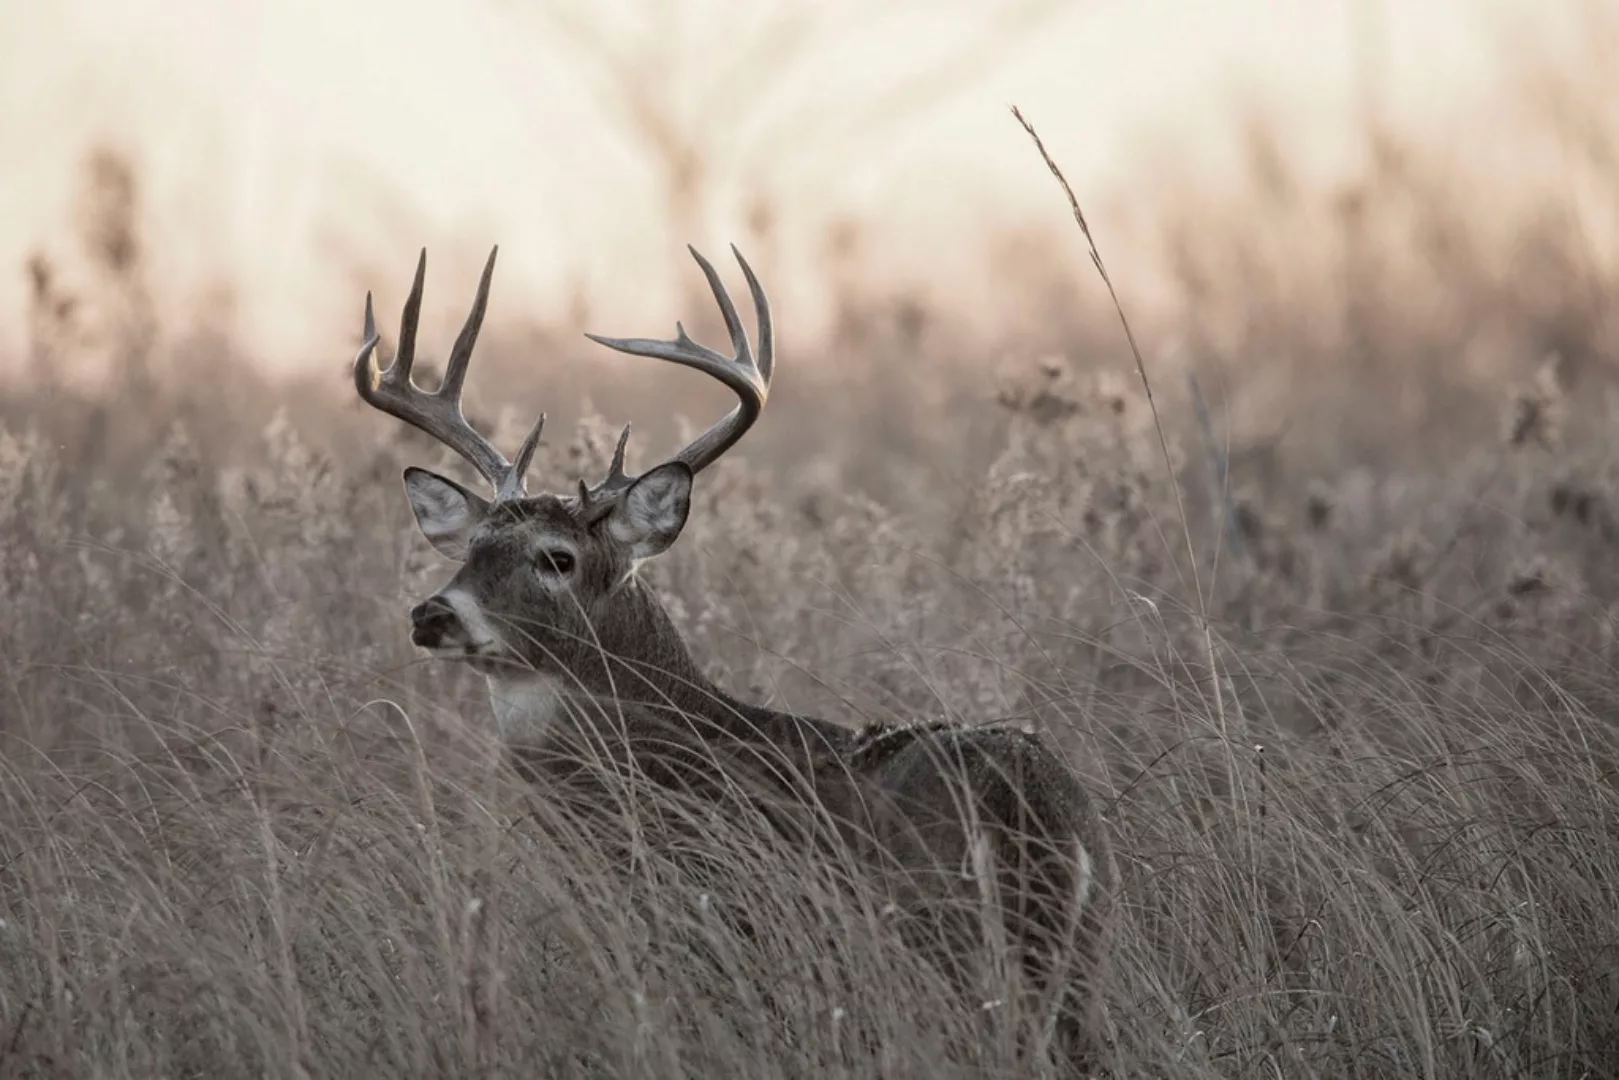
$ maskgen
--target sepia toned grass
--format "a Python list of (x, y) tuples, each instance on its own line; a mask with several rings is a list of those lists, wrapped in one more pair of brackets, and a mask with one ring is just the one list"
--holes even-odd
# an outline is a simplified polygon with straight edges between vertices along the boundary
[[(649, 569), (696, 654), (738, 695), (849, 722), (936, 717), (1045, 730), (1099, 794), (1122, 871), (1102, 1074), (1119, 1077), (1601, 1077), (1619, 1072), (1619, 732), (1616, 402), (1600, 368), (1601, 329), (1576, 334), (1404, 423), (1385, 383), (1344, 380), (1330, 425), (1314, 381), (1289, 390), (1263, 361), (1242, 373), (1217, 346), (1231, 308), (1197, 308), (1196, 387), (1154, 361), (1155, 411), (1131, 368), (1105, 318), (1069, 319), (1058, 342), (1009, 333), (994, 352), (950, 333), (949, 312), (897, 302), (852, 315), (824, 357), (790, 358), (768, 424), (699, 485), (683, 541)], [(112, 206), (85, 234), (103, 289), (69, 297), (38, 264), (32, 362), (0, 398), (0, 1065), (0, 1076), (980, 1077), (1037, 1074), (1025, 1048), (1043, 1022), (985, 951), (981, 991), (965, 998), (890, 933), (893, 914), (837, 864), (783, 849), (747, 818), (704, 818), (630, 785), (621, 823), (578, 822), (502, 761), (477, 681), (413, 654), (404, 612), (449, 573), (414, 532), (397, 477), (407, 463), (459, 473), (444, 452), (353, 406), (338, 341), (329, 383), (255, 382), (248, 347), (205, 330), (171, 337), (142, 301), (140, 239)], [(561, 373), (590, 364), (576, 344), (549, 342), (539, 371), (531, 342), (493, 339), (473, 393), (559, 408)], [(531, 475), (560, 489), (605, 461), (616, 426), (587, 409), (538, 453)], [(1454, 328), (1374, 305), (1330, 344), (1346, 368), (1366, 361), (1346, 340), (1417, 353)], [(1250, 277), (1243, 349), (1299, 344), (1302, 324), (1251, 316), (1322, 280)], [(97, 347), (117, 361), (99, 393), (68, 389), (52, 364)], [(500, 444), (514, 446), (528, 414), (486, 407)], [(708, 835), (700, 857), (658, 841), (696, 826)], [(599, 398), (633, 412), (650, 392), (630, 383)], [(1436, 397), (1452, 374), (1403, 374)]]

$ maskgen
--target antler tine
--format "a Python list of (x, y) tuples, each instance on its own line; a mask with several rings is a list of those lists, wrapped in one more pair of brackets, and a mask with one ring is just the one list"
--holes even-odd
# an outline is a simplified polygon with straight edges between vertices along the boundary
[(401, 317), (399, 343), (393, 363), (385, 370), (378, 367), (376, 352), (378, 343), (371, 294), (367, 295), (363, 343), (355, 362), (355, 384), (360, 397), (372, 406), (422, 430), (462, 456), (495, 488), (497, 501), (518, 498), (524, 494), (524, 474), (536, 448), (544, 422), (543, 415), (523, 443), (514, 465), (468, 423), (461, 409), (461, 394), (474, 346), (485, 313), (498, 246), (490, 252), (471, 311), (455, 343), (439, 388), (431, 393), (420, 389), (411, 377), (425, 275), (426, 251), (422, 250), (412, 287)]
[(540, 440), (546, 420), (546, 414), (542, 412), (533, 427), (520, 446), (518, 452), (497, 491), (496, 502), (503, 502), (521, 498), (526, 494), (525, 477)]
[(481, 275), (479, 285), (471, 310), (452, 348), (438, 394), (459, 400), (471, 357), (486, 310), (493, 271), (498, 250), (497, 246), (492, 250)]
[[(688, 244), (688, 250), (700, 266), (721, 310), (737, 361), (752, 362), (752, 353), (746, 329), (727, 291), (712, 264), (692, 246)], [(677, 329), (683, 337), (684, 329), (677, 321)], [(711, 350), (702, 350), (716, 356)]]
[(586, 524), (592, 524), (604, 516), (616, 500), (637, 478), (628, 475), (624, 467), (627, 444), (632, 426), (626, 423), (621, 433), (612, 456), (607, 476), (596, 485), (590, 486), (582, 479), (578, 482), (579, 494), (579, 506)]
[(733, 251), (747, 279), (757, 313), (761, 342), (760, 360), (755, 360), (745, 328), (729, 295), (713, 266), (694, 247), (689, 249), (705, 275), (720, 308), (736, 354), (730, 358), (692, 340), (678, 321), (675, 339), (610, 338), (588, 333), (589, 339), (617, 351), (668, 361), (704, 372), (730, 388), (739, 397), (739, 405), (677, 454), (673, 460), (684, 461), (694, 473), (702, 471), (738, 442), (758, 418), (766, 402), (773, 370), (773, 333), (767, 297), (750, 267), (733, 245)]
[(402, 311), (398, 343), (395, 352), (395, 359), (384, 376), (391, 386), (400, 387), (408, 386), (412, 381), (415, 346), (425, 282), (426, 253), (425, 246), (420, 252), (411, 288)]
[(760, 339), (757, 360), (757, 367), (767, 388), (773, 376), (774, 350), (772, 318), (768, 298), (752, 269), (733, 243), (731, 249), (745, 276), (755, 307)]
[(375, 324), (372, 293), (367, 291), (362, 344), (356, 358), (354, 371), (357, 390), (362, 398), (373, 404), (371, 393), (385, 387), (390, 390), (410, 385), (417, 325), (424, 284), (426, 252), (424, 247), (420, 254), (412, 285), (402, 312), (399, 339), (393, 363), (385, 370), (379, 369), (374, 352), (381, 339)]
[(627, 443), (631, 433), (631, 425), (626, 423), (617, 442), (610, 464), (608, 481), (612, 482), (616, 478), (625, 478), (624, 466)]

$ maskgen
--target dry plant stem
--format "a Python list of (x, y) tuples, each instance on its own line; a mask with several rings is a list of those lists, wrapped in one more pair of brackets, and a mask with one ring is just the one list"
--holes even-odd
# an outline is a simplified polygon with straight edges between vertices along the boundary
[[(1231, 552), (1242, 565), (1246, 560), (1245, 544), (1237, 520), (1236, 510), (1232, 500), (1229, 475), (1230, 469), (1228, 448), (1216, 437), (1206, 400), (1195, 372), (1189, 372), (1187, 378), (1196, 420), (1212, 465), (1212, 495), (1220, 517), (1221, 529)], [(1218, 575), (1218, 547), (1214, 571)]]
[(292, 950), (292, 938), (287, 924), (290, 910), (283, 888), (279, 867), (278, 845), (269, 807), (261, 787), (264, 764), (268, 757), (261, 727), (256, 718), (252, 728), (260, 779), (258, 783), (244, 775), (241, 780), (242, 792), (246, 797), (256, 824), (263, 855), (268, 893), (266, 905), (275, 954), (276, 974), (284, 999), (286, 1034), (290, 1045), (288, 1058), (290, 1075), (306, 1080), (308, 1075), (303, 1063), (308, 1041), (306, 1034), (305, 1011)]
[(1234, 788), (1238, 775), (1229, 736), (1207, 604), (1200, 582), (1197, 560), (1182, 491), (1176, 478), (1165, 431), (1142, 354), (1077, 198), (1060, 168), (1046, 149), (1038, 133), (1017, 107), (1013, 105), (1012, 113), (1033, 141), (1048, 168), (1063, 190), (1075, 219), (1087, 243), (1090, 257), (1104, 284), (1120, 321), (1139, 374), (1153, 420), (1169, 483), (1174, 496), (1188, 557), (1197, 612), (1204, 646), (1215, 715), (1222, 739), (1226, 746)]

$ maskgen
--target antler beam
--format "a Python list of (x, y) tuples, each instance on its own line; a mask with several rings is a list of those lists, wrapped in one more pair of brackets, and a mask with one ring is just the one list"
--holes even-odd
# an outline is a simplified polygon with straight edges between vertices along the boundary
[[(732, 251), (746, 278), (756, 311), (760, 343), (756, 360), (748, 336), (735, 306), (712, 264), (693, 247), (687, 247), (703, 272), (719, 306), (731, 339), (734, 355), (725, 356), (691, 339), (678, 321), (675, 339), (613, 338), (587, 333), (591, 340), (618, 351), (663, 360), (698, 370), (715, 378), (737, 394), (740, 404), (672, 458), (686, 463), (696, 474), (712, 464), (744, 436), (761, 414), (767, 400), (773, 372), (774, 352), (773, 328), (768, 299), (752, 269), (733, 244)], [(635, 479), (623, 472), (623, 455), (629, 432), (627, 425), (617, 447), (607, 477), (592, 488), (580, 483), (580, 499), (588, 518), (600, 517)]]
[(497, 502), (520, 498), (525, 494), (524, 478), (546, 421), (543, 412), (522, 444), (514, 461), (509, 461), (465, 419), (461, 405), (462, 389), (485, 313), (498, 247), (493, 248), (483, 271), (473, 305), (454, 344), (439, 389), (429, 393), (414, 384), (412, 375), (416, 339), (425, 277), (426, 253), (423, 249), (401, 318), (398, 346), (392, 364), (385, 369), (378, 365), (376, 354), (379, 341), (374, 318), (372, 296), (367, 294), (364, 321), (364, 340), (354, 362), (355, 385), (360, 397), (372, 406), (423, 431), (468, 460), (494, 488)]

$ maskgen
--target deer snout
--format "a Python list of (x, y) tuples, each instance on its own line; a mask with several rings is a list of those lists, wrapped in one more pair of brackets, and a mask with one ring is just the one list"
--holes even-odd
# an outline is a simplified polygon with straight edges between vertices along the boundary
[(411, 643), (424, 648), (437, 648), (446, 645), (446, 638), (460, 628), (459, 617), (450, 603), (440, 596), (435, 595), (415, 606), (410, 613), (412, 628)]

